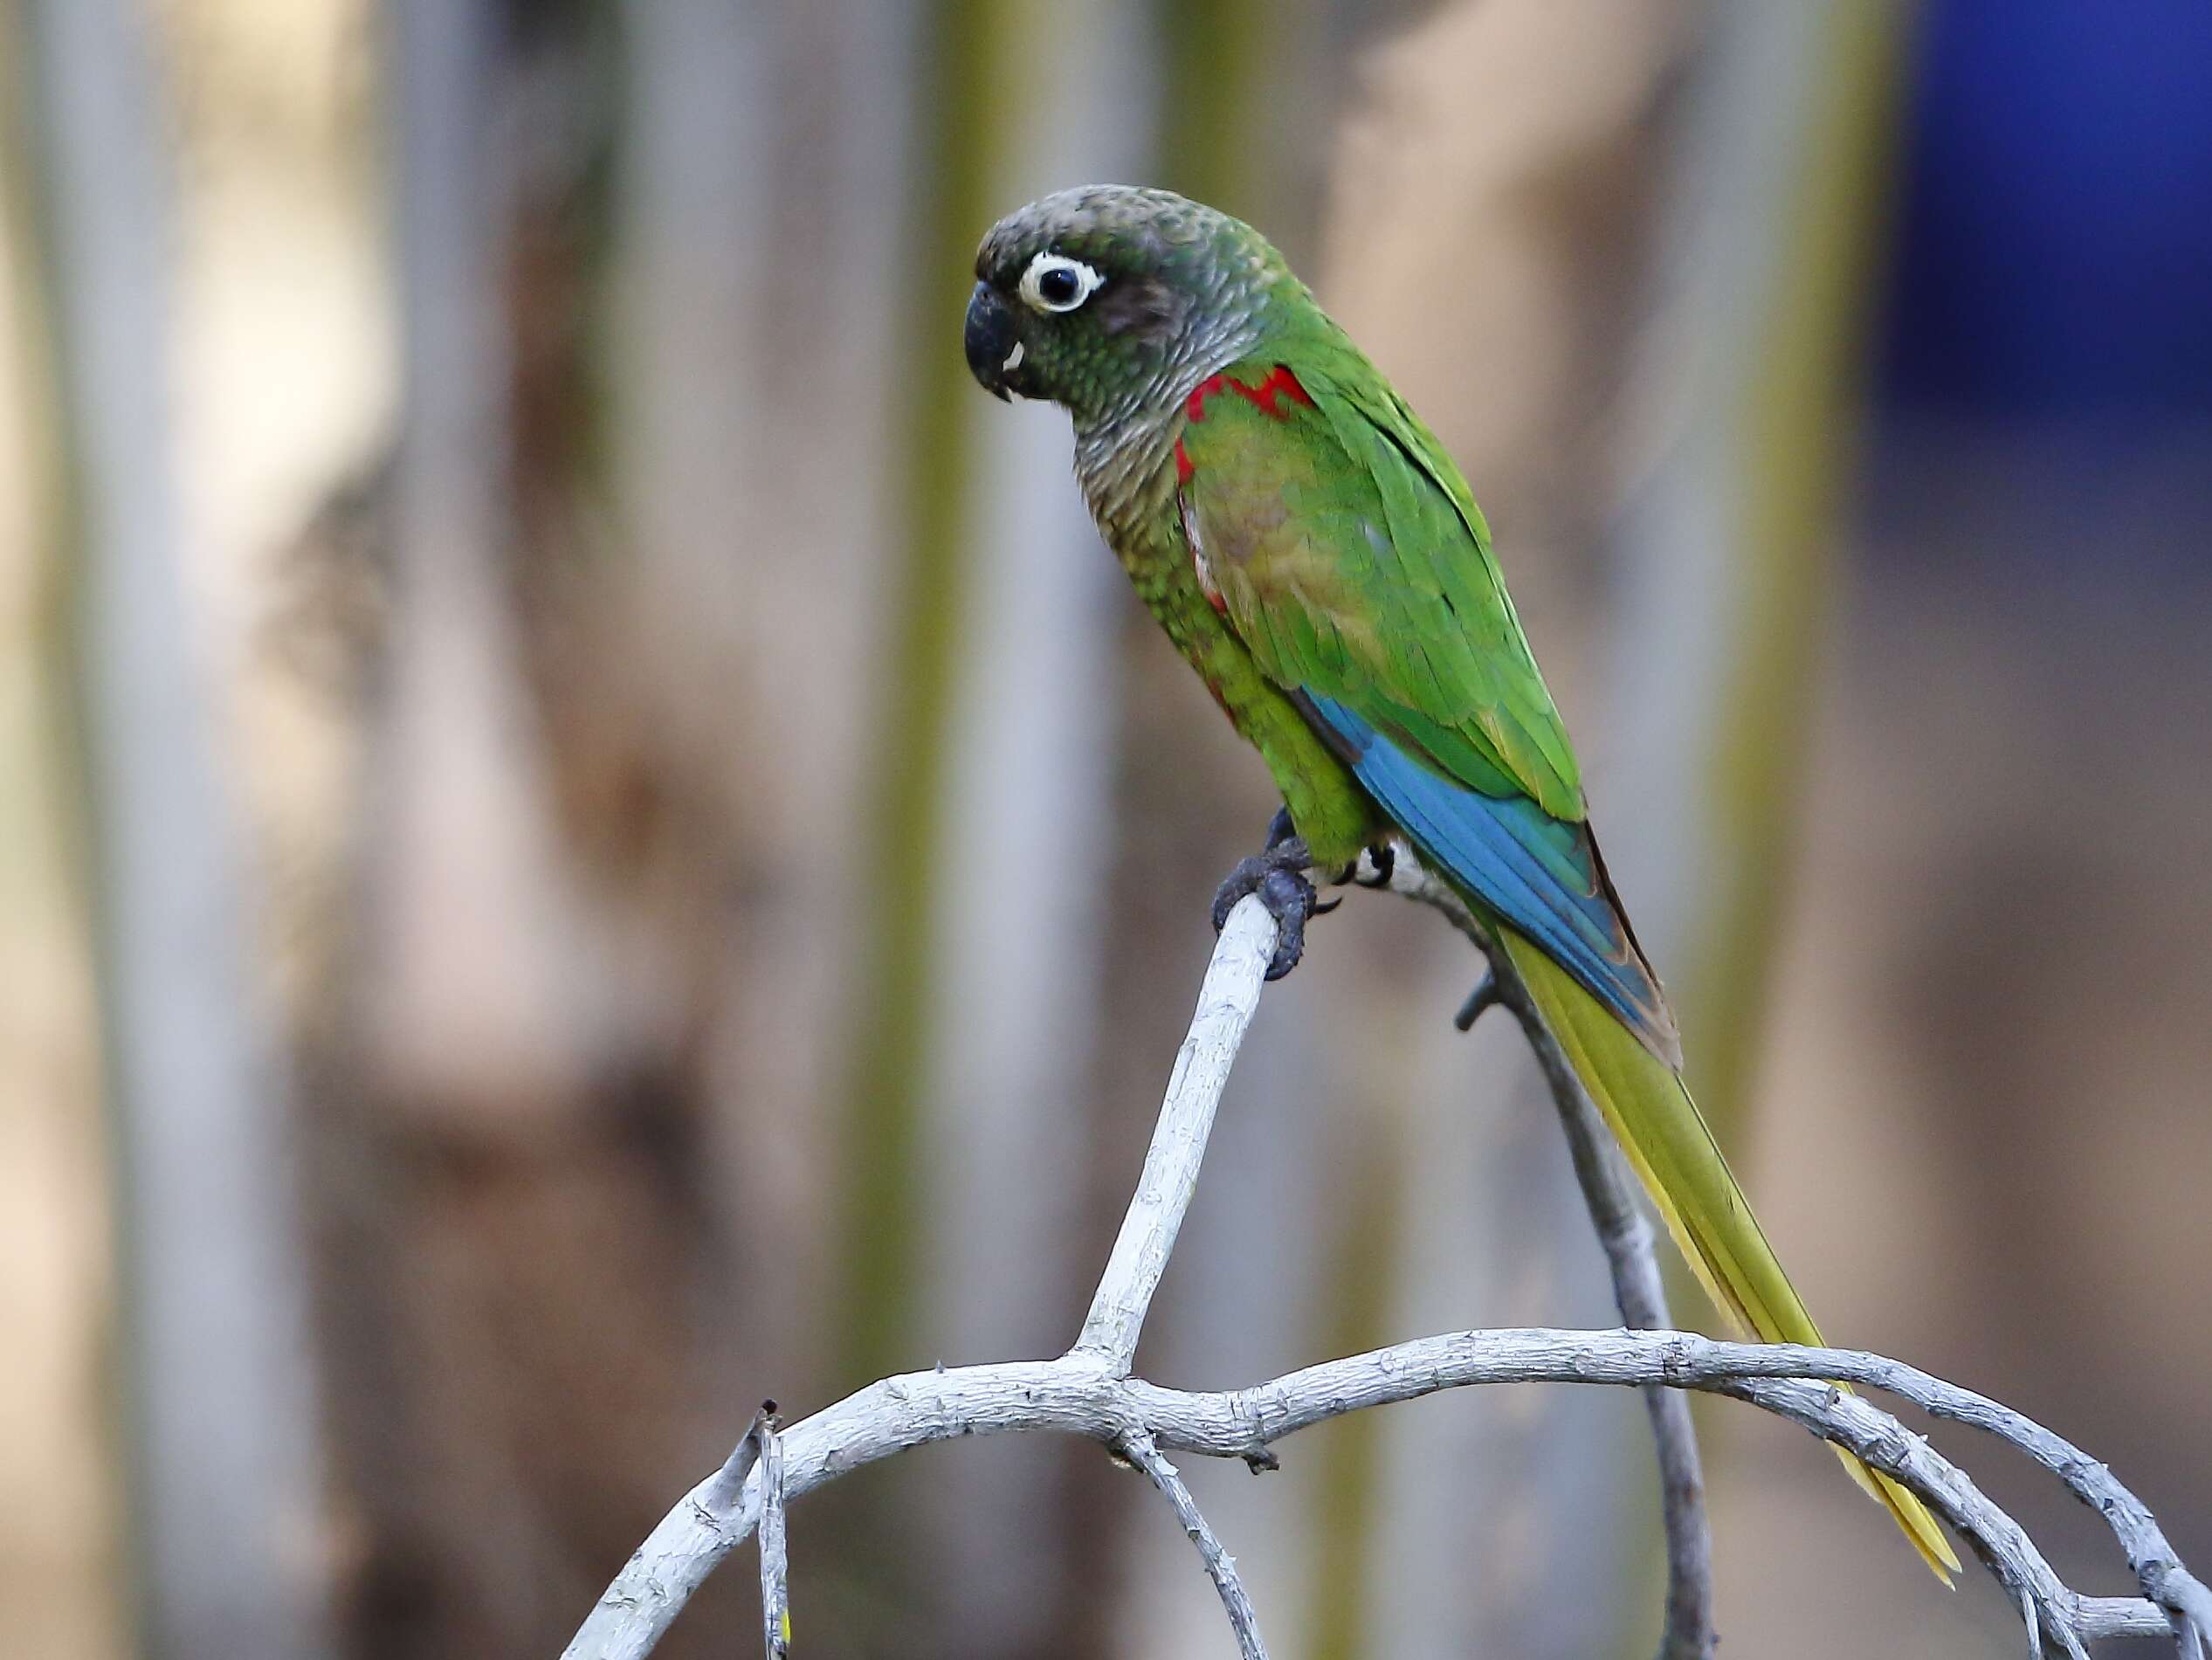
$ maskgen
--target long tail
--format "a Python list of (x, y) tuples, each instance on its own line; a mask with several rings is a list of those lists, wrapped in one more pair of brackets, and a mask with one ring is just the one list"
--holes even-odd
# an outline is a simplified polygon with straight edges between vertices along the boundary
[[(1716, 1304), (1745, 1330), (1763, 1340), (1822, 1347), (1823, 1338), (1781, 1268), (1688, 1092), (1678, 1076), (1545, 952), (1508, 928), (1498, 933), (1542, 1016), (1625, 1151), (1684, 1255)], [(1931, 1514), (1908, 1490), (1838, 1450), (1851, 1477), (1887, 1508), (1933, 1570), (1947, 1584), (1960, 1564)]]

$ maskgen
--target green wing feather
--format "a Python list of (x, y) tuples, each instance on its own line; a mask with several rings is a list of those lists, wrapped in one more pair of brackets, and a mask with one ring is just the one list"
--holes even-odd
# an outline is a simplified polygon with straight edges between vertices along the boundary
[[(1189, 486), (1206, 529), (1206, 556), (1233, 625), (1271, 679), (1344, 702), (1461, 784), (1490, 796), (1527, 795), (1554, 817), (1580, 823), (1586, 814), (1578, 769), (1563, 726), (1531, 654), (1491, 551), (1489, 532), (1463, 482), (1425, 428), (1373, 375), (1333, 375), (1313, 353), (1301, 354), (1294, 369), (1313, 407), (1284, 418), (1232, 392), (1216, 393), (1183, 437), (1195, 471)], [(1272, 364), (1232, 367), (1228, 378), (1261, 385)]]

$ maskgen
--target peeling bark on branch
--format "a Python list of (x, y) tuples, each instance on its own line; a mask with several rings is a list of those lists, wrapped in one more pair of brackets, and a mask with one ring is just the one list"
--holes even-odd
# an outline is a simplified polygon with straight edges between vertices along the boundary
[[(2019, 1606), (2037, 1654), (2085, 1656), (2084, 1643), (2117, 1636), (2170, 1637), (2185, 1660), (2205, 1660), (2212, 1638), (2212, 1593), (2185, 1569), (2147, 1509), (2100, 1464), (2011, 1409), (1890, 1359), (1851, 1351), (1726, 1343), (1672, 1331), (1492, 1330), (1440, 1334), (1320, 1364), (1237, 1391), (1167, 1390), (1127, 1374), (1143, 1320), (1194, 1188), (1213, 1114), (1274, 945), (1274, 925), (1255, 899), (1239, 904), (1222, 934), (1173, 1075), (1143, 1178), (1078, 1344), (1062, 1358), (924, 1371), (881, 1380), (804, 1420), (782, 1436), (783, 1498), (796, 1498), (864, 1464), (930, 1443), (974, 1435), (1045, 1431), (1087, 1436), (1137, 1464), (1171, 1501), (1220, 1592), (1246, 1660), (1264, 1657), (1253, 1612), (1229, 1558), (1163, 1454), (1169, 1450), (1270, 1464), (1273, 1442), (1333, 1416), (1452, 1388), (1496, 1383), (1555, 1382), (1701, 1390), (1731, 1395), (1796, 1422), (1902, 1482), (1961, 1535)], [(730, 1462), (679, 1501), (638, 1549), (582, 1625), (563, 1660), (642, 1660), (709, 1572), (759, 1524), (763, 1494), (750, 1428)], [(1888, 1413), (1828, 1380), (1887, 1391), (1940, 1418), (1987, 1430), (2041, 1464), (2106, 1519), (2142, 1588), (2140, 1598), (2089, 1597), (2068, 1589), (2023, 1531), (1951, 1462)]]

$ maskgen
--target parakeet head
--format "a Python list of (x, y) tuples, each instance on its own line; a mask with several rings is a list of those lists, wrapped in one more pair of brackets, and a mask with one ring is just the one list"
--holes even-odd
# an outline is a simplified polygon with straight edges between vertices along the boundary
[(1303, 290), (1271, 244), (1243, 222), (1168, 191), (1097, 184), (1044, 196), (1001, 220), (984, 238), (976, 258), (977, 283), (966, 315), (965, 345), (970, 369), (987, 391), (1053, 401), (1069, 409), (1080, 428), (1155, 403), (1168, 408), (1197, 380), (1237, 357), (1258, 338), (1269, 304)]

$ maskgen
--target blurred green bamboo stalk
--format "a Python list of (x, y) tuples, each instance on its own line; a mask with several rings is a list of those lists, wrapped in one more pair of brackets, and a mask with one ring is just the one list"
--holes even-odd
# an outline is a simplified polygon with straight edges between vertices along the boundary
[[(948, 720), (939, 864), (928, 872), (935, 920), (924, 1161), (927, 1333), (939, 1355), (1049, 1352), (1066, 1341), (1095, 1270), (1084, 1211), (1099, 1189), (1091, 1102), (1104, 1025), (1113, 864), (1121, 830), (1112, 792), (1120, 755), (1120, 627), (1135, 607), (1067, 477), (1068, 424), (1057, 410), (1003, 406), (978, 394), (961, 367), (939, 417), (970, 428), (961, 536), (972, 561)], [(1085, 1613), (1094, 1599), (1099, 1539), (1076, 1503), (1085, 1448), (1044, 1457), (959, 1461), (930, 1484), (922, 1503), (935, 1581), (952, 1587), (977, 1656), (1103, 1655), (1108, 1626)], [(1044, 192), (1086, 178), (1140, 174), (1149, 155), (1148, 97), (1157, 61), (1142, 0), (1053, 0), (1028, 9), (989, 96), (1000, 136), (989, 156), (983, 218), (968, 227), (961, 274), (985, 221)], [(926, 319), (924, 327), (948, 341), (956, 313)]]
[(49, 307), (55, 339), (65, 487), (54, 532), (72, 559), (71, 648), (109, 1127), (117, 1169), (128, 1445), (127, 1493), (145, 1649), (159, 1656), (314, 1657), (329, 1647), (313, 1539), (320, 1505), (316, 1426), (305, 1334), (306, 1301), (277, 1069), (252, 1006), (246, 890), (210, 740), (210, 689), (196, 672), (173, 460), (168, 291), (170, 204), (148, 17), (128, 0), (51, 0), (29, 12)]
[[(1362, 1660), (1372, 1652), (1374, 1631), (1372, 1546), (1382, 1493), (1381, 1422), (1377, 1414), (1360, 1412), (1329, 1425), (1323, 1443), (1308, 1560), (1306, 1652), (1310, 1660)], [(1405, 1149), (1398, 1136), (1387, 1133), (1357, 1139), (1354, 1167), (1341, 1174), (1341, 1204), (1334, 1221), (1320, 1354), (1355, 1354), (1402, 1338), (1388, 1327), (1400, 1273), (1404, 1217), (1397, 1181)], [(1370, 1119), (1395, 1130), (1398, 1120), (1387, 1103), (1370, 1102)]]
[(1619, 627), (1616, 786), (1643, 826), (1613, 860), (1684, 1014), (1692, 1077), (1707, 1115), (1723, 1125), (1742, 1114), (1760, 1054), (1776, 948), (1788, 916), (1796, 816), (1809, 754), (1813, 708), (1837, 589), (1836, 511), (1854, 458), (1856, 402), (1886, 216), (1904, 38), (1911, 8), (1902, 0), (1861, 5), (1805, 0), (1791, 6), (1734, 5), (1716, 11), (1709, 70), (1676, 177), (1671, 265), (1660, 286), (1681, 296), (1651, 328), (1657, 345), (1643, 389), (1666, 424), (1656, 460), (1631, 492), (1615, 540), (1625, 579)]
[(874, 931), (856, 1003), (853, 1056), (844, 1111), (842, 1374), (855, 1379), (874, 1377), (911, 1363), (920, 1234), (917, 1147), (931, 1049), (928, 989), (936, 945), (928, 873), (940, 867), (954, 668), (972, 561), (963, 534), (970, 445), (967, 424), (946, 417), (944, 402), (967, 385), (957, 328), (968, 289), (975, 241), (989, 218), (989, 183), (1005, 123), (998, 88), (1016, 70), (1025, 8), (1015, 0), (940, 0), (926, 12), (927, 85), (916, 112), (915, 130), (940, 134), (935, 152), (917, 159), (906, 336), (913, 356), (886, 380), (905, 396), (903, 434), (912, 446), (901, 467), (906, 547), (894, 584), (882, 705), (875, 726), (868, 903), (860, 913)]
[(1693, 965), (1684, 991), (1691, 1018), (1700, 1023), (1707, 1090), (1722, 1108), (1747, 1099), (1771, 996), (1772, 971), (1794, 871), (1795, 821), (1809, 761), (1814, 699), (1839, 588), (1837, 512), (1857, 455), (1857, 403), (1891, 201), (1905, 7), (1885, 3), (1837, 6), (1816, 55), (1827, 100), (1808, 120), (1805, 168), (1784, 230), (1770, 350), (1758, 354), (1747, 427), (1754, 437), (1744, 513), (1747, 551), (1745, 651), (1732, 695), (1723, 698), (1712, 777), (1721, 870), (1733, 874), (1719, 896), (1706, 961)]
[(1153, 0), (1163, 47), (1163, 72), (1159, 114), (1159, 182), (1167, 187), (1257, 223), (1264, 223), (1277, 182), (1270, 175), (1268, 149), (1257, 140), (1265, 124), (1275, 44), (1305, 6), (1281, 6), (1266, 0)]
[(114, 1230), (102, 1166), (86, 862), (83, 851), (81, 721), (72, 718), (69, 682), (72, 591), (59, 538), (66, 490), (51, 413), (59, 405), (50, 320), (39, 300), (23, 20), (17, 8), (0, 8), (0, 1202), (12, 1230), (0, 1260), (0, 1303), (10, 1310), (10, 1340), (41, 1360), (14, 1369), (0, 1438), (0, 1647), (93, 1660), (123, 1656), (132, 1641), (118, 1403), (109, 1390), (88, 1400), (79, 1384), (117, 1342), (111, 1260), (100, 1240)]

